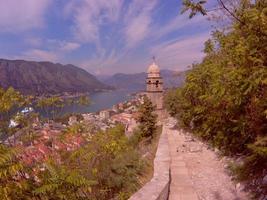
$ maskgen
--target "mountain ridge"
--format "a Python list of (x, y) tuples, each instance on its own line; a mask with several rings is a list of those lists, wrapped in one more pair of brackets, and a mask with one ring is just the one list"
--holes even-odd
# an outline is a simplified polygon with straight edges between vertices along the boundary
[(64, 65), (59, 63), (54, 63), (46, 61), (36, 62), (37, 61), (16, 60), (0, 59), (0, 86), (4, 88), (12, 87), (17, 90), (24, 94), (32, 94), (37, 95), (48, 94), (73, 93), (85, 93), (111, 89), (113, 88), (99, 81), (96, 77), (85, 70), (71, 64)]
[[(112, 75), (108, 76), (100, 76), (102, 75), (97, 76), (99, 80), (100, 80), (104, 83), (114, 87), (117, 89), (121, 89), (140, 90), (145, 90), (146, 85), (145, 84), (147, 73), (145, 72), (142, 72), (138, 73), (133, 73), (129, 74), (125, 73), (116, 73)], [(181, 87), (185, 79), (185, 75), (186, 71), (177, 71), (165, 69), (164, 69), (162, 70), (161, 71), (161, 75), (163, 79), (164, 84), (164, 88)]]

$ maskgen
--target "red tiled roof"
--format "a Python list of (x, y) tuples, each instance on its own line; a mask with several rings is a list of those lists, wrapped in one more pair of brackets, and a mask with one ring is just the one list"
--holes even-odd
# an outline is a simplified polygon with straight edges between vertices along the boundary
[[(40, 137), (34, 141), (32, 146), (27, 146), (22, 148), (23, 150), (20, 156), (20, 157), (25, 164), (31, 165), (38, 162), (42, 162), (47, 159), (47, 158), (52, 157), (58, 161), (59, 163), (60, 161), (60, 151), (72, 151), (80, 147), (85, 141), (81, 135), (79, 135), (67, 134), (63, 141), (60, 137), (61, 133), (61, 132), (56, 130), (52, 130), (42, 129), (39, 134)], [(52, 145), (51, 144), (47, 144), (47, 141), (51, 141)]]

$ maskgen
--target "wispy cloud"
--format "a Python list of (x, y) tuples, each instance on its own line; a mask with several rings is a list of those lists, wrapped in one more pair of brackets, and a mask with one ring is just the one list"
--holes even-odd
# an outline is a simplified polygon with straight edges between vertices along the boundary
[[(88, 70), (88, 69), (92, 72), (96, 74), (104, 73), (108, 71), (112, 71), (112, 67), (116, 67), (116, 66), (121, 58), (120, 52), (118, 52), (114, 50), (113, 50), (108, 54), (104, 54), (100, 55), (96, 54), (92, 57), (87, 59), (81, 60), (78, 61), (78, 65)], [(108, 67), (110, 69), (107, 69), (107, 65)]]
[(44, 24), (44, 14), (51, 2), (51, 0), (0, 0), (0, 32), (10, 32), (15, 33), (29, 30), (33, 28), (39, 28), (43, 26)]
[[(91, 72), (111, 73), (120, 71), (123, 72), (134, 72), (143, 71), (150, 60), (151, 56), (155, 55), (163, 68), (181, 68), (185, 67), (196, 60), (200, 60), (203, 55), (202, 51), (203, 43), (208, 37), (207, 30), (210, 30), (205, 18), (199, 15), (190, 20), (187, 14), (183, 15), (178, 14), (180, 2), (176, 0), (130, 0), (51, 0), (0, 0), (0, 55), (5, 55), (10, 58), (12, 57), (33, 60), (45, 60), (64, 63), (69, 62), (78, 65)], [(5, 34), (10, 32), (19, 34)]]
[(72, 51), (78, 49), (81, 45), (79, 43), (73, 42), (64, 42), (61, 46), (61, 48), (60, 49), (64, 51)]
[(164, 25), (160, 25), (160, 27), (156, 27), (156, 28), (153, 32), (155, 38), (159, 38), (167, 35), (173, 32), (183, 28), (189, 27), (193, 27), (199, 24), (204, 24), (207, 20), (208, 19), (204, 17), (200, 15), (199, 15), (191, 19), (189, 19), (187, 15), (177, 15), (177, 16)]
[(58, 55), (53, 52), (48, 51), (39, 49), (33, 49), (25, 52), (20, 56), (17, 56), (18, 59), (23, 59), (37, 61), (48, 61), (57, 62), (59, 59)]
[(73, 18), (74, 24), (72, 30), (74, 34), (76, 39), (80, 42), (86, 43), (90, 42), (97, 43), (99, 39), (100, 30), (100, 26), (106, 23), (115, 21), (118, 19), (123, 1), (121, 0), (109, 0), (108, 2), (105, 0), (71, 0), (65, 7), (65, 14), (70, 16)]
[(145, 39), (148, 35), (150, 33), (152, 20), (152, 12), (155, 7), (157, 3), (157, 0), (144, 1), (140, 0), (134, 0), (130, 5), (128, 12), (125, 17), (126, 20), (125, 35), (126, 44), (127, 48), (130, 48), (138, 45), (138, 43)]
[(81, 44), (74, 42), (61, 40), (51, 39), (32, 38), (28, 38), (24, 40), (29, 46), (30, 48), (21, 54), (15, 57), (18, 59), (25, 59), (32, 60), (45, 61), (60, 62), (64, 62), (64, 57), (66, 53), (69, 53), (76, 50), (80, 48)]
[(46, 48), (47, 49), (58, 51), (72, 51), (77, 49), (81, 47), (81, 44), (76, 42), (70, 41), (61, 40), (55, 39), (44, 39), (36, 37), (31, 37), (33, 38), (26, 38), (24, 42), (33, 47), (40, 47), (42, 46)]
[(34, 37), (30, 36), (25, 38), (24, 39), (24, 43), (28, 46), (34, 47), (38, 47), (42, 46), (44, 41), (43, 39), (39, 37)]
[(156, 56), (161, 65), (167, 68), (177, 69), (182, 70), (186, 69), (186, 67), (194, 62), (198, 62), (199, 61), (203, 58), (204, 54), (202, 51), (204, 47), (204, 43), (210, 36), (210, 32), (206, 32), (201, 34), (192, 36), (185, 38), (178, 39), (166, 42), (153, 46), (150, 50), (150, 54)]

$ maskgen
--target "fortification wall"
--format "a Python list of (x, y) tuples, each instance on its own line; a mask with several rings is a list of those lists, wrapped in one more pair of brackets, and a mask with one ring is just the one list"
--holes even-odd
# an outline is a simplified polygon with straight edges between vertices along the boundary
[(167, 200), (168, 198), (169, 191), (170, 177), (170, 155), (168, 142), (168, 138), (165, 130), (165, 126), (163, 126), (162, 134), (161, 134), (156, 154), (154, 161), (154, 171), (153, 178), (130, 198), (129, 200)]

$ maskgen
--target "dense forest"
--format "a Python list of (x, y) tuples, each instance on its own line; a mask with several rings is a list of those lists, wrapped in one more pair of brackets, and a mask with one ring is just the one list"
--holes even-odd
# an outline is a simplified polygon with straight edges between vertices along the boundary
[[(246, 182), (248, 187), (258, 194), (267, 194), (267, 189), (263, 179), (266, 178), (267, 170), (267, 0), (261, 0), (251, 1), (247, 0), (239, 0), (234, 7), (228, 4), (224, 5), (222, 1), (218, 1), (224, 17), (227, 16), (228, 21), (224, 27), (213, 31), (210, 39), (205, 42), (204, 51), (206, 55), (201, 63), (193, 65), (191, 70), (187, 73), (185, 83), (183, 87), (169, 92), (165, 100), (166, 105), (171, 115), (179, 119), (180, 125), (187, 128), (191, 129), (193, 133), (207, 141), (226, 155), (242, 158), (242, 162), (232, 166), (231, 168), (238, 180)], [(205, 15), (209, 12), (205, 7), (205, 1), (200, 1), (196, 4), (191, 1), (184, 1), (185, 7), (184, 11), (191, 10), (190, 17), (192, 17), (199, 12)]]

